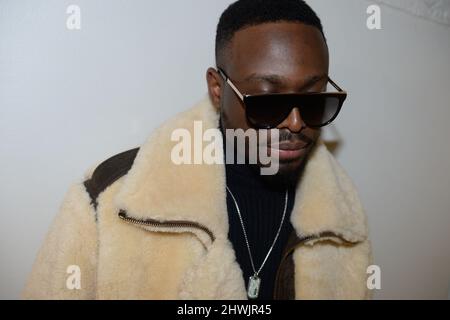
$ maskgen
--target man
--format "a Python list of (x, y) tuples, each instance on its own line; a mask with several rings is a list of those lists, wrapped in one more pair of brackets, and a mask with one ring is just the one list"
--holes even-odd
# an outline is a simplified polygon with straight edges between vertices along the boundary
[[(328, 76), (329, 60), (327, 47), (320, 20), (302, 0), (240, 0), (230, 5), (220, 18), (216, 39), (216, 67), (207, 70), (208, 97), (191, 109), (178, 115), (156, 130), (142, 147), (116, 155), (87, 173), (82, 181), (72, 186), (38, 256), (24, 294), (24, 298), (89, 299), (363, 299), (370, 296), (366, 283), (366, 270), (370, 263), (371, 255), (365, 215), (351, 180), (320, 139), (320, 128), (334, 121), (346, 95)], [(170, 158), (176, 144), (172, 139), (173, 131), (183, 128), (195, 136), (195, 121), (200, 121), (204, 129), (220, 128), (226, 143), (226, 130), (235, 129), (279, 132), (279, 141), (269, 139), (265, 150), (279, 158), (279, 170), (273, 176), (263, 176), (258, 169), (265, 166), (261, 163), (191, 164), (176, 165)], [(329, 81), (336, 87), (337, 93), (323, 94)], [(249, 143), (237, 151), (248, 157), (250, 149)], [(232, 151), (223, 143), (225, 154)]]

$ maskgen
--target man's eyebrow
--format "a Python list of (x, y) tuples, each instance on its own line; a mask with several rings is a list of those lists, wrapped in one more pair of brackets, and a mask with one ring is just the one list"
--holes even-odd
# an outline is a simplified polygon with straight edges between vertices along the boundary
[[(281, 86), (288, 83), (288, 79), (282, 76), (274, 74), (262, 74), (254, 73), (244, 79), (244, 81), (248, 82), (252, 81), (265, 82), (272, 84), (276, 86)], [(303, 85), (302, 86), (303, 88), (307, 88), (313, 85), (319, 81), (325, 78), (327, 79), (328, 78), (328, 74), (323, 74), (319, 75), (316, 75), (310, 76), (306, 78)]]
[(243, 80), (247, 82), (253, 81), (257, 81), (268, 82), (276, 85), (280, 85), (286, 83), (287, 79), (284, 77), (274, 74), (262, 74), (254, 73)]

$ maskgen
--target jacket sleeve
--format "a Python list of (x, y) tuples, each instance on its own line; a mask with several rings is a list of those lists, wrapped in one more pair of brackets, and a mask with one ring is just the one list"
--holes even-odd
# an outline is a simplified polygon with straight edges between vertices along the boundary
[(97, 260), (97, 233), (95, 211), (90, 202), (90, 198), (82, 182), (78, 182), (72, 185), (66, 194), (58, 214), (54, 219), (43, 244), (39, 251), (22, 295), (22, 299), (95, 299), (95, 291)]

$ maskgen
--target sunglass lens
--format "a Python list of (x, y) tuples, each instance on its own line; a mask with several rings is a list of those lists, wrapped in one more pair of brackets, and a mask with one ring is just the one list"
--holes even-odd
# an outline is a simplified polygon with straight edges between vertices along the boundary
[(251, 125), (260, 128), (274, 128), (287, 118), (294, 107), (298, 107), (302, 118), (306, 125), (312, 127), (320, 127), (329, 123), (336, 117), (340, 109), (341, 100), (336, 95), (320, 94), (304, 95), (288, 94), (284, 95), (278, 94), (271, 95), (266, 93), (266, 95), (250, 96), (245, 99), (247, 118)]
[(322, 95), (318, 94), (318, 95), (305, 96), (301, 104), (301, 116), (303, 120), (308, 126), (313, 127), (319, 127), (329, 123), (336, 117), (339, 111), (340, 107), (340, 101), (338, 97), (329, 95)]
[(286, 95), (275, 95), (265, 94), (267, 95), (251, 96), (247, 97), (245, 101), (247, 118), (252, 125), (259, 128), (271, 128), (275, 127), (287, 117), (292, 109), (292, 98)]

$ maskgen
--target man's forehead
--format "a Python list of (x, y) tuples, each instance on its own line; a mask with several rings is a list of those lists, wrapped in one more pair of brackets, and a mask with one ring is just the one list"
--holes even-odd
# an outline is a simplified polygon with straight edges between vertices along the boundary
[[(297, 33), (296, 40), (284, 38), (273, 38), (265, 34), (260, 37), (256, 37), (249, 31), (251, 28), (239, 31), (229, 48), (229, 68), (235, 76), (239, 76), (239, 81), (252, 82), (263, 82), (278, 85), (285, 83), (292, 82), (292, 79), (298, 79), (300, 73), (307, 77), (316, 77), (321, 76), (328, 71), (328, 50), (320, 32), (312, 27), (295, 23), (293, 29), (289, 27), (287, 30), (278, 24), (270, 24), (258, 29), (258, 26), (252, 27), (252, 30), (269, 30), (281, 28), (283, 32)], [(247, 36), (242, 36), (247, 32)], [(298, 32), (304, 30), (306, 32)]]
[(302, 47), (312, 47), (322, 49), (326, 47), (326, 43), (321, 33), (317, 28), (300, 23), (286, 22), (278, 22), (276, 23), (267, 23), (246, 27), (236, 32), (231, 40), (231, 50), (238, 54), (243, 51), (268, 50), (287, 50)]
[(323, 40), (324, 40), (320, 30), (313, 26), (305, 24), (300, 22), (286, 21), (279, 21), (275, 22), (269, 22), (258, 24), (246, 26), (235, 32), (234, 37), (238, 38), (243, 37), (249, 37), (270, 38), (281, 38), (290, 39), (300, 37), (307, 37), (309, 33), (309, 35), (316, 35)]
[(321, 80), (327, 77), (327, 73), (299, 74), (297, 75), (296, 79), (295, 79), (278, 74), (270, 73), (263, 73), (253, 72), (248, 76), (244, 78), (242, 82), (246, 82), (250, 83), (255, 82), (263, 82), (278, 86), (282, 86), (294, 82), (299, 79), (303, 82), (316, 82)]

